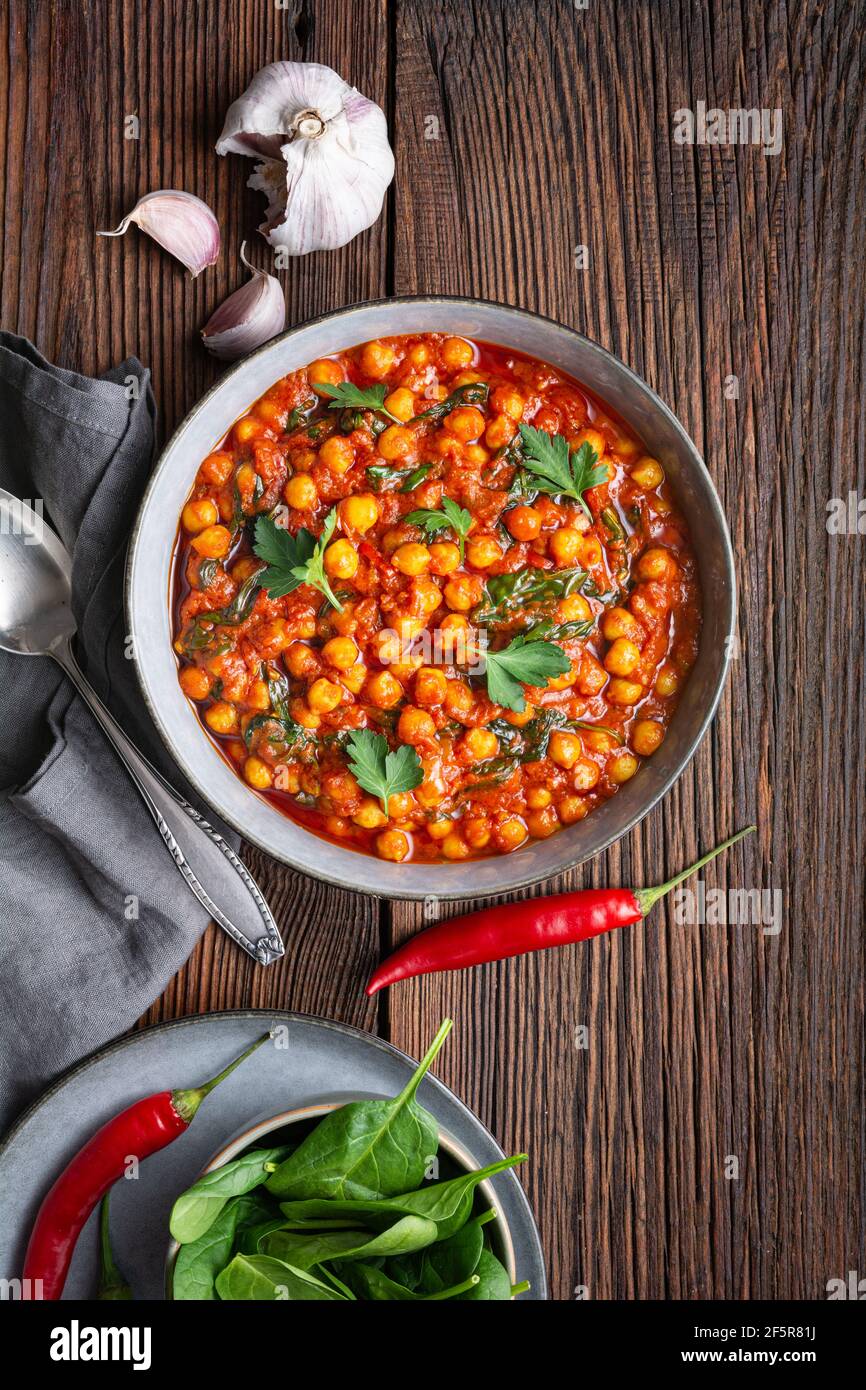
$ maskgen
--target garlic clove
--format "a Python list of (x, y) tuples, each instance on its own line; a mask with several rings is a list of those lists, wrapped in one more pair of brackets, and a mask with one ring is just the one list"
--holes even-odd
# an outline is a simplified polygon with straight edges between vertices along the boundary
[(247, 184), (268, 197), (267, 218), (259, 229), (271, 245), (295, 256), (342, 246), (373, 223), (380, 214), (386, 190), (395, 172), (384, 112), (325, 65), (279, 62), (262, 69), (227, 113), (224, 128), (216, 147), (218, 154), (234, 152), (261, 159)]
[(194, 277), (217, 260), (220, 252), (220, 229), (213, 212), (204, 202), (195, 196), (179, 190), (158, 190), (142, 197), (130, 213), (126, 215), (115, 231), (99, 231), (96, 235), (107, 237), (122, 236), (133, 222), (168, 252), (183, 263)]
[(285, 327), (286, 307), (283, 289), (277, 278), (250, 265), (245, 256), (245, 242), (240, 247), (240, 260), (252, 272), (253, 278), (232, 293), (215, 312), (201, 331), (204, 345), (213, 355), (222, 360), (236, 360), (280, 333)]

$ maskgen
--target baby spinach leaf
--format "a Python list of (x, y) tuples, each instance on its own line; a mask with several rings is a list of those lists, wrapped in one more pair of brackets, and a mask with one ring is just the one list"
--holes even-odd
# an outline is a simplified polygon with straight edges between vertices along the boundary
[(204, 1175), (177, 1199), (172, 1210), (169, 1224), (172, 1236), (182, 1244), (194, 1242), (208, 1230), (230, 1198), (248, 1192), (261, 1185), (269, 1174), (266, 1165), (279, 1164), (289, 1156), (290, 1149), (284, 1146), (267, 1149), (251, 1149), (236, 1159)]
[(279, 1260), (265, 1256), (248, 1256), (239, 1254), (235, 1256), (227, 1267), (221, 1272), (216, 1281), (217, 1294), (224, 1301), (346, 1301), (343, 1295), (308, 1272), (295, 1269)]
[(484, 1246), (483, 1226), (496, 1215), (494, 1211), (490, 1211), (482, 1216), (468, 1223), (446, 1240), (440, 1241), (423, 1251), (420, 1261), (420, 1288), (426, 1293), (435, 1293), (464, 1282), (476, 1272)]
[[(393, 1100), (352, 1102), (328, 1114), (270, 1178), (266, 1186), (273, 1195), (289, 1199), (335, 1198), (364, 1200), (386, 1198), (417, 1187), (438, 1147), (438, 1130), (434, 1119), (413, 1099), (419, 1085), (452, 1027), (451, 1019), (445, 1021), (405, 1089)], [(318, 1214), (335, 1217), (343, 1213), (332, 1211)]]
[(386, 1230), (376, 1235), (362, 1230), (334, 1231), (308, 1235), (285, 1231), (275, 1231), (262, 1242), (262, 1253), (273, 1256), (301, 1269), (336, 1259), (346, 1261), (395, 1256), (423, 1249), (437, 1240), (438, 1230), (436, 1223), (423, 1217), (407, 1216), (398, 1220)]
[(254, 1192), (229, 1199), (203, 1234), (191, 1242), (180, 1246), (176, 1257), (172, 1278), (173, 1298), (178, 1301), (216, 1301), (215, 1280), (230, 1259), (240, 1231), (250, 1222), (261, 1221), (268, 1211), (268, 1205), (258, 1193)]
[(509, 1276), (505, 1268), (489, 1249), (483, 1249), (476, 1270), (479, 1282), (471, 1289), (459, 1295), (460, 1301), (509, 1301), (513, 1295)]
[(435, 1292), (415, 1292), (402, 1285), (374, 1266), (360, 1264), (355, 1266), (351, 1277), (356, 1288), (363, 1299), (371, 1301), (441, 1301), (458, 1297), (473, 1288), (477, 1280), (474, 1276), (454, 1287)]
[(490, 577), (484, 585), (485, 597), (472, 613), (472, 622), (478, 626), (495, 626), (512, 621), (515, 616), (520, 616), (528, 605), (550, 603), (573, 593), (583, 591), (588, 578), (587, 571), (575, 568), (545, 571), (532, 566), (521, 571)]
[(451, 411), (462, 405), (486, 405), (489, 393), (489, 385), (483, 381), (463, 384), (443, 400), (432, 405), (427, 410), (409, 420), (409, 424), (424, 423), (437, 423), (444, 419)]

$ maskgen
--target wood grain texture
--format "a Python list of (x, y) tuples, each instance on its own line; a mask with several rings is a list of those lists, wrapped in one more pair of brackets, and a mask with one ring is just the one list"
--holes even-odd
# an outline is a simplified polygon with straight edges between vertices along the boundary
[[(656, 882), (738, 827), (756, 819), (761, 833), (705, 873), (708, 887), (779, 889), (784, 913), (778, 936), (751, 926), (681, 926), (661, 907), (645, 925), (586, 946), (397, 987), (375, 1010), (358, 989), (383, 940), (402, 938), (422, 922), (418, 906), (380, 906), (248, 855), (288, 938), (288, 959), (263, 972), (211, 928), (147, 1021), (215, 1008), (276, 1005), (344, 1018), (420, 1053), (446, 1012), (457, 1027), (437, 1070), (482, 1117), (505, 1146), (532, 1154), (525, 1178), (541, 1227), (556, 1299), (584, 1286), (591, 1298), (824, 1298), (827, 1280), (866, 1266), (864, 935), (866, 537), (827, 534), (827, 500), (866, 490), (864, 359), (865, 294), (864, 0), (747, 5), (744, 0), (587, 0), (326, 0), (175, 0), (127, 5), (118, 0), (13, 0), (0, 17), (0, 194), (6, 226), (0, 304), (3, 326), (25, 333), (61, 365), (94, 373), (133, 352), (151, 366), (165, 433), (219, 374), (195, 342), (197, 326), (237, 282), (240, 240), (266, 265), (244, 161), (212, 153), (225, 109), (261, 65), (278, 57), (328, 62), (388, 110), (398, 170), (384, 218), (342, 252), (306, 257), (284, 274), (291, 321), (381, 293), (448, 292), (500, 299), (559, 318), (610, 348), (650, 382), (683, 422), (706, 457), (732, 526), (740, 587), (740, 647), (717, 720), (685, 776), (642, 826), (595, 863), (547, 887)], [(145, 190), (184, 186), (213, 205), (225, 233), (220, 265), (193, 283), (143, 237), (98, 241)], [(675, 110), (711, 107), (780, 109), (785, 139), (777, 157), (748, 146), (685, 146), (672, 139)], [(123, 139), (130, 113), (141, 121), (139, 140)]]

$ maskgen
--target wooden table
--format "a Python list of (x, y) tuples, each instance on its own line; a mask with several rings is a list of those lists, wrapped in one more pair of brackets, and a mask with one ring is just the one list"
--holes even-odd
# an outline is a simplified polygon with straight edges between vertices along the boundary
[[(239, 1006), (282, 1007), (340, 1018), (419, 1053), (446, 1012), (456, 1019), (454, 1038), (436, 1070), (512, 1150), (531, 1153), (525, 1179), (542, 1229), (555, 1298), (676, 1298), (824, 1297), (827, 1279), (866, 1268), (864, 1205), (864, 559), (866, 536), (827, 534), (827, 500), (864, 493), (864, 5), (855, 1), (683, 4), (665, 0), (299, 0), (12, 0), (0, 16), (3, 138), (2, 203), (7, 227), (1, 317), (62, 365), (92, 374), (135, 352), (152, 370), (165, 435), (219, 374), (196, 342), (197, 328), (241, 275), (236, 254), (244, 237), (263, 266), (268, 250), (255, 232), (264, 204), (244, 187), (250, 165), (213, 152), (226, 108), (261, 65), (278, 58), (327, 62), (387, 109), (398, 168), (383, 218), (344, 250), (299, 260), (284, 275), (291, 323), (354, 301), (396, 293), (439, 291), (500, 299), (559, 318), (615, 351), (669, 402), (704, 453), (729, 517), (739, 563), (740, 645), (717, 721), (686, 774), (642, 826), (598, 861), (549, 887), (656, 882), (737, 827), (757, 819), (761, 833), (706, 874), (708, 884), (781, 890), (784, 922), (778, 936), (754, 927), (681, 927), (661, 908), (646, 925), (587, 946), (401, 987), (375, 1004), (359, 988), (382, 948), (419, 927), (419, 909), (335, 890), (248, 853), (288, 940), (286, 960), (263, 971), (212, 928), (147, 1019)], [(97, 241), (146, 190), (184, 186), (214, 206), (225, 234), (220, 265), (194, 282), (141, 235)], [(780, 109), (785, 143), (776, 157), (752, 147), (686, 145), (673, 140), (675, 111), (706, 106)]]

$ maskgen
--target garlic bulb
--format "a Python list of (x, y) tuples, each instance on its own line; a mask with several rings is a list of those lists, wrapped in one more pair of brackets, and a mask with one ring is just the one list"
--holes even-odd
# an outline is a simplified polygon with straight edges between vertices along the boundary
[(179, 190), (158, 190), (142, 197), (131, 212), (123, 218), (116, 230), (96, 232), (98, 236), (112, 237), (121, 236), (126, 232), (130, 223), (134, 223), (189, 269), (194, 277), (217, 260), (220, 252), (220, 231), (215, 216), (207, 205), (195, 196)]
[(204, 345), (213, 355), (222, 360), (236, 360), (272, 338), (285, 328), (286, 307), (283, 289), (277, 278), (250, 265), (245, 256), (245, 242), (240, 247), (240, 260), (252, 272), (253, 278), (231, 294), (215, 312), (201, 331)]
[(261, 69), (241, 97), (230, 106), (216, 150), (221, 155), (233, 152), (261, 159), (247, 185), (268, 195), (267, 219), (259, 229), (271, 245), (295, 256), (342, 246), (373, 223), (380, 214), (386, 190), (394, 175), (394, 162), (383, 111), (346, 82), (331, 68), (317, 64), (278, 62)]

